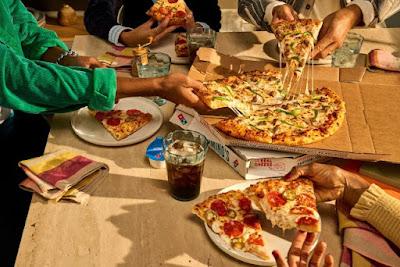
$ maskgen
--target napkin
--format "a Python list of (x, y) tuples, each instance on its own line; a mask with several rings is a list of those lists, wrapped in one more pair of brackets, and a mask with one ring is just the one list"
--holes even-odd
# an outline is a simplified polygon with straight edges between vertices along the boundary
[(339, 229), (343, 237), (343, 248), (341, 258), (340, 267), (357, 267), (380, 266), (400, 266), (400, 258), (397, 254), (393, 245), (373, 227), (367, 223), (357, 220), (350, 216), (350, 208), (343, 203), (338, 201), (337, 206)]
[(107, 165), (103, 163), (94, 161), (74, 151), (66, 150), (60, 150), (55, 152), (43, 155), (43, 156), (30, 159), (19, 162), (19, 165), (28, 177), (20, 183), (20, 188), (28, 191), (35, 192), (49, 200), (53, 200), (57, 202), (62, 199), (84, 204), (88, 202), (89, 196), (105, 178), (107, 176), (109, 169)]
[(375, 50), (370, 51), (368, 55), (368, 68), (377, 68), (385, 70), (394, 71), (400, 71), (400, 58), (396, 57), (392, 54), (386, 51), (378, 49), (373, 49)]
[(133, 58), (133, 52), (132, 48), (129, 48), (117, 46), (112, 46), (112, 50), (105, 53), (99, 56), (98, 57), (97, 59), (101, 62), (105, 64), (109, 67), (117, 69), (119, 71), (128, 71), (130, 72), (132, 60)]

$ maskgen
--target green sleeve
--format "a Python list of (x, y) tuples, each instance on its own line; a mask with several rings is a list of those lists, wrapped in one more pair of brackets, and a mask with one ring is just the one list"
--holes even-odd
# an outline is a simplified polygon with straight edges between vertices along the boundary
[(61, 112), (76, 109), (80, 107), (88, 105), (90, 109), (101, 110), (109, 110), (113, 108), (115, 102), (116, 88), (116, 73), (114, 69), (100, 68), (94, 70), (76, 67), (70, 68), (47, 62), (30, 60), (18, 55), (12, 50), (0, 42), (0, 106), (21, 110), (30, 113)]
[(57, 36), (54, 32), (43, 28), (39, 26), (37, 22), (33, 16), (25, 7), (20, 0), (10, 1), (10, 5), (9, 7), (13, 21), (14, 26), (18, 33), (22, 48), (26, 58), (33, 59), (40, 59), (42, 55), (46, 52), (48, 48), (57, 46), (66, 50), (68, 50), (68, 48)]

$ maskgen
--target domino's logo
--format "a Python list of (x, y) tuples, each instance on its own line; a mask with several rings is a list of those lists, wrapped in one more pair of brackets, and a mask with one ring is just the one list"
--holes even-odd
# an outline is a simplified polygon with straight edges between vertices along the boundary
[(178, 115), (178, 119), (179, 119), (182, 125), (186, 125), (188, 123), (183, 114), (182, 113)]
[(239, 165), (239, 161), (236, 159), (233, 163), (235, 168)]

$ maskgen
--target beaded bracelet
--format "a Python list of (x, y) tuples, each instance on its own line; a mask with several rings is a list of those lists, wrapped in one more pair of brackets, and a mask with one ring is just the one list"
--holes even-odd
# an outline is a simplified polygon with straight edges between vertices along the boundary
[(61, 60), (65, 58), (66, 56), (70, 56), (75, 57), (79, 55), (74, 51), (70, 49), (66, 51), (65, 51), (59, 55), (59, 56), (56, 61), (57, 64), (60, 64)]

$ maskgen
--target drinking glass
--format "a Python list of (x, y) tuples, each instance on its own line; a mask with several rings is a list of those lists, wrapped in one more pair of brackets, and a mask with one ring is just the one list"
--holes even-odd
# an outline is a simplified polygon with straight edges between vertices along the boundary
[(148, 60), (144, 62), (142, 61), (140, 57), (136, 57), (136, 65), (138, 73), (138, 77), (143, 78), (149, 78), (165, 76), (169, 74), (171, 62), (171, 59), (169, 55), (164, 53), (158, 52), (151, 52), (147, 54)]
[(355, 33), (349, 32), (347, 35), (342, 47), (336, 49), (332, 56), (332, 66), (336, 67), (349, 68), (355, 67), (356, 63), (364, 38), (360, 35)]
[(164, 153), (168, 176), (169, 189), (171, 196), (180, 201), (188, 201), (196, 198), (199, 194), (204, 166), (204, 162), (208, 147), (208, 141), (205, 136), (195, 131), (181, 130), (177, 130), (168, 134), (164, 141)]
[(201, 26), (197, 26), (192, 29), (187, 30), (187, 41), (188, 45), (189, 55), (190, 62), (193, 62), (196, 56), (196, 54), (197, 50), (201, 47), (205, 47), (214, 48), (215, 46), (216, 36), (216, 32), (210, 28), (206, 28)]

